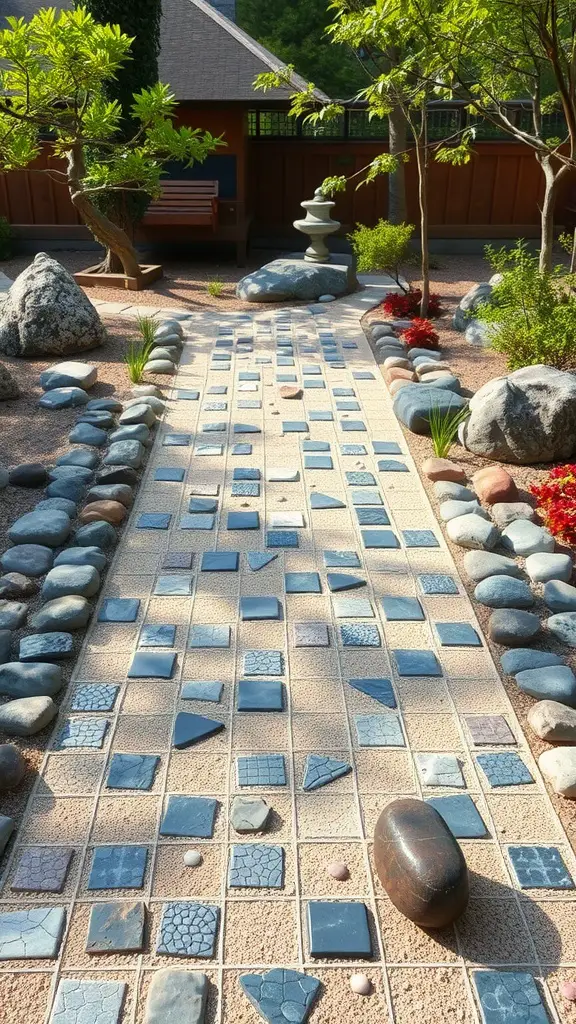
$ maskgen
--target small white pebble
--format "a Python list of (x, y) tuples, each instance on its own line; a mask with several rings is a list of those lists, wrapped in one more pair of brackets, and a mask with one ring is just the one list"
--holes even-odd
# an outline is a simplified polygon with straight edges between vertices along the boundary
[(353, 974), (350, 978), (350, 987), (353, 992), (360, 995), (369, 995), (372, 990), (372, 986), (368, 977), (364, 974)]
[(199, 851), (195, 850), (187, 850), (184, 854), (183, 858), (185, 866), (194, 867), (199, 866), (203, 861), (202, 855)]

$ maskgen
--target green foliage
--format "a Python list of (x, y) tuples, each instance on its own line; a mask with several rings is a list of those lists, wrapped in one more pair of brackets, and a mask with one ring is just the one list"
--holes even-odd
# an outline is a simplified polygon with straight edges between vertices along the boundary
[(153, 316), (138, 316), (137, 325), (141, 340), (132, 339), (129, 343), (127, 351), (124, 356), (129, 378), (134, 385), (141, 382), (145, 366), (149, 359), (154, 346), (154, 341), (157, 324)]
[(223, 282), (216, 279), (211, 281), (207, 285), (207, 291), (210, 296), (216, 298), (220, 297), (222, 294), (225, 286)]
[(12, 254), (11, 235), (11, 230), (9, 222), (4, 217), (0, 216), (0, 261), (10, 259)]
[(321, 189), (323, 196), (330, 197), (336, 193), (339, 192), (345, 191), (347, 186), (347, 179), (345, 175), (338, 176), (326, 177), (322, 182)]
[(453, 410), (449, 407), (444, 411), (439, 404), (433, 402), (430, 409), (429, 423), (434, 455), (439, 458), (446, 458), (457, 438), (459, 426), (468, 418), (469, 414), (468, 408)]
[(393, 224), (381, 218), (376, 225), (372, 228), (359, 224), (348, 237), (357, 261), (357, 267), (360, 272), (382, 271), (391, 275), (399, 285), (400, 265), (406, 262), (409, 257), (409, 248), (414, 226), (409, 224)]
[(486, 255), (494, 271), (503, 274), (503, 280), (493, 288), (490, 305), (484, 304), (476, 310), (476, 316), (485, 322), (494, 325), (493, 348), (505, 355), (509, 368), (513, 370), (529, 365), (544, 364), (563, 369), (573, 368), (576, 364), (576, 275), (566, 273), (566, 267), (558, 266), (549, 271), (540, 271), (538, 257), (528, 250), (526, 243), (520, 241), (512, 250), (487, 248)]

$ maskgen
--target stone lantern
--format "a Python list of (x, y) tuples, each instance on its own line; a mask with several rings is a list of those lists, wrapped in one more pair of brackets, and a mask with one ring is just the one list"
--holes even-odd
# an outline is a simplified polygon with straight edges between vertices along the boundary
[(295, 228), (305, 234), (309, 235), (311, 242), (305, 252), (304, 258), (306, 262), (317, 263), (326, 263), (330, 261), (330, 253), (325, 242), (326, 237), (339, 229), (341, 223), (332, 219), (330, 215), (331, 209), (335, 206), (335, 202), (324, 197), (321, 187), (315, 190), (313, 199), (304, 201), (300, 204), (306, 212), (306, 217), (293, 222)]

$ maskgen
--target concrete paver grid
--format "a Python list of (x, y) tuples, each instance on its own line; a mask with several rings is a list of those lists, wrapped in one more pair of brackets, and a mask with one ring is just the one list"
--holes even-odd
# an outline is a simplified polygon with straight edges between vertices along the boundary
[[(560, 1015), (556, 981), (576, 963), (576, 934), (572, 889), (521, 889), (508, 847), (555, 847), (572, 878), (575, 861), (486, 648), (442, 647), (435, 623), (478, 624), (463, 588), (428, 594), (418, 576), (457, 576), (358, 321), (366, 308), (364, 292), (313, 316), (307, 309), (256, 312), (252, 317), (204, 315), (191, 319), (181, 363), (137, 499), (100, 599), (139, 599), (135, 622), (93, 622), (83, 648), (55, 738), (69, 717), (108, 721), (101, 748), (50, 748), (4, 877), (0, 910), (66, 906), (66, 935), (55, 960), (5, 962), (2, 973), (9, 999), (23, 1000), (33, 967), (41, 1014), (48, 1013), (59, 979), (83, 977), (127, 984), (121, 1020), (140, 1023), (152, 971), (162, 965), (206, 970), (213, 988), (207, 1021), (258, 1020), (238, 985), (238, 973), (280, 967), (306, 969), (326, 986), (310, 1020), (335, 1024), (346, 1011), (361, 1022), (422, 1020), (479, 1021), (470, 972), (478, 965), (526, 970), (543, 986), (551, 1019)], [(487, 837), (461, 840), (472, 874), (472, 900), (464, 918), (440, 937), (421, 932), (395, 912), (372, 869), (371, 840), (378, 813), (395, 796), (445, 797), (456, 791), (424, 783), (419, 755), (456, 757), (466, 788), (486, 826)], [(273, 809), (268, 831), (247, 841), (265, 841), (284, 850), (283, 888), (229, 887), (230, 866), (240, 839), (229, 823), (229, 805), (238, 793), (262, 795)], [(317, 899), (361, 900), (367, 906), (373, 946), (372, 959), (319, 961), (309, 953), (307, 905)], [(147, 906), (147, 937), (143, 952), (90, 954), (85, 949), (90, 909), (97, 902), (138, 899)], [(213, 958), (181, 960), (154, 951), (166, 905), (182, 901), (210, 905), (217, 929)], [(22, 851), (37, 846), (73, 848), (74, 853), (62, 893), (24, 893), (10, 889)], [(247, 653), (273, 651), (281, 667), (284, 711), (236, 711)], [(114, 845), (148, 849), (141, 889), (93, 890), (88, 887), (94, 850)], [(204, 796), (218, 801), (212, 839), (158, 835), (169, 795)], [(172, 626), (174, 669), (169, 678), (127, 678), (144, 627)], [(371, 472), (391, 525), (371, 528), (395, 535), (396, 547), (365, 547), (353, 497), (361, 477), (347, 475)], [(118, 754), (156, 756), (159, 760), (147, 791), (106, 787), (111, 759)], [(282, 754), (286, 785), (239, 788), (237, 758)], [(516, 751), (535, 782), (492, 788), (476, 757)], [(225, 729), (183, 751), (170, 746), (177, 713), (196, 713), (224, 723)], [(367, 583), (350, 593), (354, 607), (327, 587), (326, 551), (357, 552), (359, 565), (345, 557), (342, 569)], [(302, 788), (310, 753), (352, 764), (352, 771), (313, 791)], [(512, 731), (510, 746), (474, 745), (473, 716), (501, 715)], [(118, 697), (107, 713), (76, 711), (74, 692), (90, 684), (119, 686)], [(266, 549), (266, 535), (276, 515), (294, 523), (294, 512), (304, 516), (297, 547)], [(395, 714), (395, 746), (366, 746), (362, 738), (367, 715)], [(238, 604), (243, 597), (277, 597), (282, 609), (278, 620), (241, 621)], [(281, 400), (276, 375), (293, 372), (299, 384), (320, 377), (303, 372), (318, 366), (326, 388), (304, 388), (302, 400)], [(194, 529), (189, 506), (192, 492), (218, 500), (213, 529)], [(384, 597), (420, 600), (424, 621), (386, 618)], [(201, 406), (214, 387), (226, 387), (222, 432), (202, 431), (213, 419)], [(387, 707), (348, 680), (391, 680), (398, 708)], [(400, 675), (398, 670), (420, 652), (435, 652), (441, 675)], [(181, 698), (183, 682), (223, 683), (221, 702)], [(201, 571), (202, 554), (214, 550), (239, 553), (238, 570)], [(305, 440), (328, 443), (333, 469), (305, 468)], [(260, 469), (260, 494), (232, 493), (235, 469)], [(357, 966), (372, 978), (376, 993), (365, 1001), (349, 993), (348, 978)], [(396, 444), (408, 473), (379, 471), (382, 447), (373, 441)], [(318, 573), (321, 592), (287, 592), (285, 574)], [(258, 512), (258, 529), (227, 530), (229, 512)], [(253, 352), (218, 347), (230, 327), (236, 337), (254, 333)], [(341, 858), (350, 866), (350, 880), (336, 883), (324, 870), (327, 862)], [(243, 374), (259, 374), (253, 397), (262, 407), (243, 408)], [(331, 330), (346, 366), (336, 369), (322, 357)], [(276, 366), (277, 340), (292, 339), (294, 367)], [(404, 531), (432, 531), (438, 546), (407, 546)], [(168, 529), (138, 529), (141, 514), (169, 514)], [(298, 646), (294, 640), (305, 624), (329, 646)], [(311, 508), (314, 491), (340, 500), (345, 507)], [(182, 854), (192, 846), (204, 854), (200, 868), (184, 868)], [(277, 557), (254, 571), (245, 556), (268, 550)], [(342, 389), (353, 391), (359, 410), (338, 410)], [(219, 637), (218, 646), (190, 647), (191, 627), (200, 638)], [(159, 469), (182, 469), (183, 480), (157, 479)], [(282, 421), (307, 423), (307, 432), (283, 433)], [(232, 351), (229, 365), (211, 357), (217, 351)], [(365, 424), (366, 431), (343, 429), (346, 419)], [(233, 454), (238, 443), (251, 445), (251, 453)], [(352, 646), (368, 636), (380, 646)], [(183, 392), (200, 392), (197, 401), (178, 397)], [(182, 444), (163, 443), (171, 435), (182, 435)], [(260, 432), (236, 432), (238, 424)]]

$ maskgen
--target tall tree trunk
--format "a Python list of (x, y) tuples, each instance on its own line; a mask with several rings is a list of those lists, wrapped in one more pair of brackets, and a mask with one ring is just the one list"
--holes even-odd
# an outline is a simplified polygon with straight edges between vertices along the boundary
[(537, 158), (543, 172), (545, 180), (545, 189), (541, 212), (541, 233), (539, 267), (541, 273), (551, 270), (553, 258), (554, 230), (554, 216), (559, 184), (570, 171), (569, 165), (565, 164), (554, 167), (553, 159), (548, 156), (540, 157), (537, 153)]
[(418, 193), (420, 216), (421, 272), (422, 282), (422, 297), (420, 307), (420, 317), (427, 317), (430, 291), (428, 241), (428, 198), (427, 194), (428, 178), (427, 119), (426, 105), (424, 103), (421, 114), (421, 130), (415, 133), (415, 146), (418, 175)]
[(400, 155), (405, 153), (407, 142), (407, 121), (401, 105), (395, 105), (388, 115), (389, 133), (389, 153), (400, 158), (398, 169), (389, 175), (388, 188), (388, 220), (395, 225), (407, 221), (405, 170), (405, 165)]
[(115, 255), (120, 262), (125, 275), (137, 278), (141, 277), (141, 272), (136, 251), (127, 234), (97, 209), (87, 194), (82, 191), (82, 183), (85, 173), (84, 156), (82, 146), (78, 143), (68, 151), (68, 186), (71, 200), (86, 225), (100, 244)]

